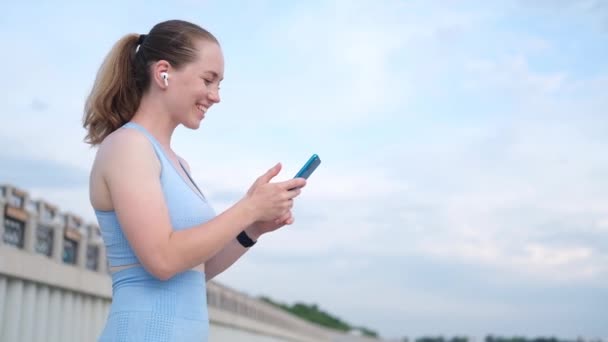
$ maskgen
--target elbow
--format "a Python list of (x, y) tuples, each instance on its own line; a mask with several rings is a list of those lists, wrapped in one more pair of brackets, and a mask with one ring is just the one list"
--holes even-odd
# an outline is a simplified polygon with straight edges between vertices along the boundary
[(166, 281), (172, 278), (175, 274), (175, 273), (165, 269), (156, 269), (152, 272), (151, 273), (152, 275), (159, 280), (164, 281)]
[(159, 280), (164, 281), (168, 280), (173, 277), (177, 273), (174, 267), (173, 268), (166, 258), (156, 258), (158, 259), (149, 261), (146, 267), (147, 271), (154, 277)]
[(174, 273), (170, 270), (166, 268), (162, 267), (158, 265), (151, 265), (145, 268), (147, 269), (147, 270), (149, 274), (150, 274), (155, 278), (161, 281), (165, 281), (168, 280), (174, 276)]

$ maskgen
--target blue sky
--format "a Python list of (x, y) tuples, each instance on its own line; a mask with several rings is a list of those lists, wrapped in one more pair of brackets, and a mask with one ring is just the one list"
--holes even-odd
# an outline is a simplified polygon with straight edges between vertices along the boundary
[(83, 143), (82, 106), (102, 59), (115, 41), (128, 32), (145, 33), (158, 21), (176, 18), (190, 20), (210, 29), (221, 41), (227, 63), (220, 104), (211, 109), (199, 131), (178, 129), (172, 147), (188, 160), (198, 181), (219, 212), (238, 199), (256, 177), (279, 160), (285, 166), (278, 179), (290, 178), (313, 152), (324, 160), (295, 206), (296, 224), (263, 238), (244, 259), (217, 279), (224, 284), (253, 295), (267, 294), (283, 302), (312, 302), (352, 323), (377, 330), (385, 337), (434, 335), (509, 336), (608, 337), (608, 192), (607, 121), (608, 95), (608, 6), (600, 0), (483, 2), (479, 1), (181, 1), (107, 1), (94, 3), (25, 1), (5, 4), (0, 27), (3, 108), (0, 129), (0, 182), (10, 182), (92, 221), (95, 216), (88, 205), (87, 176), (95, 152)]

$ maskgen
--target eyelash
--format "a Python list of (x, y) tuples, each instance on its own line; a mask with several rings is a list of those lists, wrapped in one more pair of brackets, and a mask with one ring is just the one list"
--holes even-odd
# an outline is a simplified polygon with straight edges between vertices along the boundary
[[(207, 79), (204, 79), (204, 82), (206, 86), (208, 86), (214, 82)], [(217, 90), (220, 90), (220, 87), (218, 83)]]

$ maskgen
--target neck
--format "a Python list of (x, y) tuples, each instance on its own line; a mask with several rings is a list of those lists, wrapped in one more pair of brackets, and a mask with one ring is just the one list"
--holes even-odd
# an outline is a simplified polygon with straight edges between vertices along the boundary
[(144, 127), (166, 148), (170, 150), (171, 138), (177, 124), (171, 117), (162, 104), (157, 100), (159, 97), (152, 94), (144, 94), (139, 107), (135, 113), (131, 121)]

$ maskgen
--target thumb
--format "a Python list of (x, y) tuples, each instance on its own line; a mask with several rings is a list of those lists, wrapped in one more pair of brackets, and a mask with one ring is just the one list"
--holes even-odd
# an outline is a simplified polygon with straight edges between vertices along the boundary
[(263, 175), (259, 178), (262, 183), (269, 183), (280, 171), (282, 167), (281, 163), (278, 163), (270, 169)]

